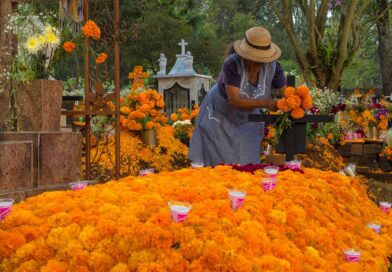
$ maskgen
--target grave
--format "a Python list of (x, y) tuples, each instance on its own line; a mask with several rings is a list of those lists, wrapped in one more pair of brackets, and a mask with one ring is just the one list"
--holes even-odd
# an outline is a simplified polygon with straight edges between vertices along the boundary
[[(81, 161), (82, 137), (80, 133), (66, 132), (60, 132), (61, 97), (63, 86), (62, 82), (47, 80), (35, 80), (26, 85), (20, 85), (16, 88), (9, 78), (1, 77), (0, 100), (0, 155), (0, 198), (11, 197), (17, 201), (24, 199), (29, 196), (49, 190), (61, 189), (67, 187), (69, 182), (79, 179), (81, 175)], [(12, 57), (18, 45), (16, 36), (3, 30), (5, 24), (0, 24), (0, 42), (3, 54), (0, 54), (0, 70), (10, 65)], [(8, 0), (0, 2), (0, 12), (1, 18), (5, 18), (16, 8), (17, 2)], [(11, 111), (11, 103), (15, 103), (17, 109), (15, 113)]]
[(160, 71), (154, 77), (158, 82), (158, 93), (164, 97), (165, 105), (165, 112), (168, 114), (175, 112), (180, 108), (193, 108), (194, 105), (200, 105), (204, 97), (210, 89), (211, 76), (203, 75), (196, 73), (193, 67), (193, 57), (190, 51), (186, 52), (184, 47), (188, 44), (182, 39), (179, 44), (181, 47), (181, 53), (176, 55), (177, 59), (174, 65), (168, 74), (166, 74), (166, 68), (167, 60), (164, 54), (162, 53), (159, 60), (160, 66)]

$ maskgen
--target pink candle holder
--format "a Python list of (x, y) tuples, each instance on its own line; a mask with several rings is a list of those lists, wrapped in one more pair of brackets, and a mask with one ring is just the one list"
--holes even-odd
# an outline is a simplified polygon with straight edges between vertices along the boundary
[(198, 162), (191, 162), (192, 169), (193, 168), (203, 168), (204, 167), (204, 163)]
[(353, 249), (348, 249), (344, 251), (344, 253), (346, 257), (346, 261), (349, 262), (359, 262), (360, 260), (360, 252)]
[(349, 140), (353, 140), (353, 136), (351, 132), (348, 132), (346, 135), (346, 140), (351, 141)]
[(286, 162), (285, 161), (285, 166), (290, 169), (292, 170), (296, 170), (301, 169), (302, 165), (302, 162), (298, 160), (294, 160)]
[(276, 187), (277, 183), (277, 182), (276, 178), (262, 178), (262, 184), (264, 192), (266, 192), (272, 190)]
[(235, 189), (230, 189), (229, 192), (229, 198), (231, 202), (231, 208), (234, 210), (236, 210), (243, 206), (244, 200), (247, 192)]
[(344, 169), (344, 170), (347, 174), (347, 175), (351, 177), (355, 177), (356, 175), (355, 176), (355, 171), (353, 171), (353, 170), (350, 166), (346, 166)]
[(274, 178), (276, 177), (279, 170), (279, 167), (275, 166), (268, 166), (264, 168), (264, 171), (269, 178)]
[(6, 218), (11, 212), (12, 210), (12, 206), (14, 202), (14, 200), (12, 199), (6, 198), (8, 199), (0, 199), (0, 222)]
[(186, 220), (189, 212), (190, 212), (191, 208), (191, 205), (187, 203), (175, 201), (169, 201), (168, 204), (170, 209), (171, 215), (172, 220), (176, 222), (182, 222)]
[(69, 184), (72, 190), (77, 191), (77, 190), (81, 190), (87, 187), (88, 185), (88, 181), (80, 181), (76, 182), (73, 182)]
[(391, 203), (383, 201), (382, 201), (378, 204), (380, 204), (380, 209), (384, 212), (388, 214), (389, 214), (391, 207)]
[(139, 176), (146, 176), (152, 174), (154, 174), (154, 170), (155, 172), (154, 168), (147, 168), (149, 169), (144, 169), (139, 171)]
[(381, 230), (381, 225), (379, 224), (371, 223), (367, 225), (370, 229), (372, 229), (375, 233), (379, 234)]

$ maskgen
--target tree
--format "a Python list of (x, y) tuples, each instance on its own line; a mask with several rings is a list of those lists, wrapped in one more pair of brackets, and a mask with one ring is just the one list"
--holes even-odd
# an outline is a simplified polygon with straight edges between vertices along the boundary
[(392, 94), (392, 32), (390, 20), (390, 11), (392, 8), (392, 2), (390, 3), (386, 0), (377, 0), (377, 17), (376, 21), (378, 36), (378, 51), (380, 66), (382, 80), (383, 90), (383, 94)]
[(322, 87), (326, 86), (332, 89), (338, 89), (343, 71), (348, 65), (353, 57), (360, 47), (360, 43), (364, 36), (368, 32), (361, 32), (366, 23), (360, 18), (369, 4), (369, 0), (351, 0), (345, 1), (313, 0), (306, 1), (302, 0), (280, 0), (280, 6), (276, 5), (278, 1), (270, 0), (270, 4), (273, 11), (278, 18), (284, 28), (295, 51), (296, 58), (299, 65), (304, 74), (305, 79), (308, 83), (312, 83), (312, 75), (315, 79), (315, 84)]

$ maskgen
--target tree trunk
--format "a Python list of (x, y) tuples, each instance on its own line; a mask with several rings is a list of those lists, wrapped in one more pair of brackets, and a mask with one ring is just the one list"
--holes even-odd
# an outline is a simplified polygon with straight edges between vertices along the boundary
[(376, 22), (378, 34), (378, 51), (380, 66), (382, 80), (383, 92), (386, 96), (392, 94), (392, 33), (389, 21), (389, 15), (390, 9), (388, 6), (387, 0), (377, 0), (377, 13), (378, 17)]
[(4, 73), (4, 69), (9, 70), (11, 65), (12, 45), (12, 36), (10, 32), (6, 32), (6, 29), (5, 29), (8, 17), (7, 17), (12, 11), (12, 7), (11, 0), (1, 0), (0, 3), (0, 51), (1, 49), (0, 58), (0, 121), (0, 131), (7, 129), (10, 110), (9, 106), (11, 97), (11, 87), (10, 80), (6, 77), (8, 76)]

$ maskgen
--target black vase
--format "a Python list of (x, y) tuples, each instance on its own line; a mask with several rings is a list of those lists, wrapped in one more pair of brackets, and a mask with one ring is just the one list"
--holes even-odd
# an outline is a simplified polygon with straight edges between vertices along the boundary
[(185, 139), (180, 139), (181, 142), (188, 147), (189, 147), (190, 143), (190, 142), (189, 138)]
[(278, 142), (277, 149), (276, 149), (278, 153), (286, 153), (288, 150), (288, 148), (293, 148), (295, 154), (304, 153), (306, 153), (306, 123), (294, 123), (290, 129), (284, 130)]

